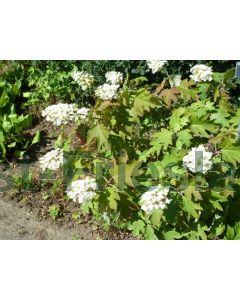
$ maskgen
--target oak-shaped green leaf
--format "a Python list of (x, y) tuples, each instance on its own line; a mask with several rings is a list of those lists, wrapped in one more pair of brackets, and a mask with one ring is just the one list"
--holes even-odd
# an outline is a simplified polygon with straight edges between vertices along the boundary
[(223, 160), (232, 164), (236, 167), (237, 167), (237, 163), (240, 163), (240, 146), (227, 146), (221, 150)]
[(145, 238), (148, 240), (156, 240), (158, 239), (156, 235), (155, 234), (154, 229), (149, 225), (147, 225), (145, 233)]
[(190, 147), (190, 142), (192, 138), (192, 137), (191, 133), (189, 129), (187, 129), (180, 131), (178, 134), (178, 140), (176, 141), (179, 141), (184, 145), (187, 147)]
[(109, 193), (109, 194), (108, 198), (109, 206), (112, 210), (117, 210), (118, 203), (117, 203), (120, 199), (120, 197), (118, 193), (118, 189), (114, 186), (111, 186), (107, 188), (107, 190)]
[(172, 229), (174, 230), (170, 230), (163, 233), (165, 241), (166, 240), (170, 240), (179, 239), (183, 236), (181, 234), (176, 231), (176, 229)]
[(194, 135), (202, 137), (204, 137), (208, 138), (209, 136), (209, 132), (212, 133), (216, 133), (217, 131), (216, 126), (208, 121), (207, 120), (199, 119), (194, 119), (191, 124), (190, 128)]
[(197, 187), (193, 185), (189, 185), (185, 191), (184, 192), (184, 193), (188, 199), (192, 200), (193, 196), (195, 200), (202, 200), (202, 198), (201, 194), (197, 189)]
[(98, 124), (88, 131), (87, 138), (87, 145), (91, 144), (95, 139), (97, 143), (97, 150), (100, 151), (102, 150), (105, 151), (110, 149), (110, 146), (108, 140), (110, 133), (109, 129), (103, 124), (102, 123), (98, 123)]
[(229, 117), (229, 113), (222, 109), (219, 109), (217, 112), (212, 114), (210, 118), (210, 120), (212, 120), (216, 123), (221, 125), (225, 127), (229, 127), (229, 121), (225, 118)]
[(157, 150), (155, 151), (159, 156), (159, 152), (160, 154), (162, 148), (165, 150), (167, 150), (170, 145), (172, 145), (172, 137), (173, 133), (170, 131), (164, 128), (162, 128), (161, 131), (154, 134), (153, 139), (150, 144)]
[(199, 210), (202, 208), (199, 205), (192, 201), (188, 198), (186, 197), (184, 197), (182, 198), (183, 202), (183, 210), (190, 214), (193, 217), (197, 219), (199, 216), (198, 211), (197, 213), (197, 209)]
[(132, 231), (132, 232), (135, 237), (145, 233), (145, 223), (141, 220), (137, 220), (139, 221), (134, 221), (133, 223), (128, 226), (128, 229)]
[(134, 96), (132, 96), (133, 106), (129, 111), (130, 116), (135, 120), (138, 120), (138, 116), (143, 116), (145, 111), (149, 112), (151, 109), (157, 107), (158, 103), (157, 105), (156, 97), (153, 96), (149, 91), (144, 88), (140, 88)]

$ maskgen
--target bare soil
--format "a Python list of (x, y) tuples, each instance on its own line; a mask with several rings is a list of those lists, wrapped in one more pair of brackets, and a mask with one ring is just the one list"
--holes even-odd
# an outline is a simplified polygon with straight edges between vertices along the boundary
[(5, 195), (0, 195), (0, 239), (3, 240), (59, 240), (82, 239), (86, 240), (99, 238), (96, 232), (95, 233), (89, 225), (83, 224), (73, 227), (66, 225), (61, 226), (56, 222), (49, 220), (40, 220), (37, 215), (36, 211), (32, 211), (28, 206), (22, 206), (18, 205), (12, 201), (9, 201), (9, 198)]

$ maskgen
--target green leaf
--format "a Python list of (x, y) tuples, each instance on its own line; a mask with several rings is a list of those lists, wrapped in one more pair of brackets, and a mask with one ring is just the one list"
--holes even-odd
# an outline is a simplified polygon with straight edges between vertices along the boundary
[(3, 122), (2, 121), (2, 126), (3, 130), (7, 133), (10, 132), (10, 131), (12, 127), (11, 121), (10, 123), (7, 119), (7, 117), (8, 116), (4, 115)]
[(156, 210), (155, 209), (151, 216), (151, 223), (155, 226), (159, 226), (160, 224), (161, 218), (163, 214), (163, 211), (159, 209)]
[(143, 116), (145, 111), (149, 112), (151, 109), (156, 107), (157, 105), (156, 99), (149, 91), (144, 88), (142, 88), (137, 91), (137, 92), (132, 98), (133, 103), (134, 103), (132, 108), (129, 110), (129, 114), (133, 117), (134, 120), (137, 120), (137, 116)]
[(55, 147), (57, 148), (61, 148), (63, 145), (63, 141), (62, 134), (60, 134), (57, 139), (55, 143)]
[(0, 142), (4, 142), (5, 141), (5, 137), (3, 133), (3, 132), (0, 131)]
[(184, 197), (182, 198), (183, 202), (183, 210), (190, 214), (192, 216), (197, 219), (199, 216), (199, 215), (196, 210), (197, 209), (201, 209), (201, 207), (192, 201), (189, 198), (185, 197)]
[(192, 134), (191, 136), (190, 131), (189, 129), (187, 129), (180, 131), (178, 134), (178, 138), (177, 142), (179, 141), (184, 145), (187, 147), (190, 147), (190, 142), (192, 138)]
[(226, 239), (230, 240), (234, 240), (235, 236), (235, 233), (234, 228), (233, 228), (228, 225), (227, 227), (226, 238)]
[(191, 86), (191, 81), (183, 80), (182, 79), (180, 86), (178, 86), (178, 90), (180, 91), (181, 95), (181, 96), (184, 100), (188, 100), (187, 101), (191, 99), (198, 100), (199, 97), (198, 96), (197, 92), (192, 89), (188, 88)]
[(18, 79), (14, 85), (13, 84), (12, 91), (13, 95), (16, 96), (20, 93), (21, 83), (20, 79), (19, 81)]
[(206, 230), (207, 232), (207, 228), (208, 229), (206, 225), (202, 226), (199, 224), (198, 225), (198, 229), (197, 233), (199, 237), (203, 240), (207, 240), (207, 236), (205, 232)]
[(109, 205), (109, 207), (113, 210), (117, 210), (118, 203), (116, 202), (120, 200), (120, 196), (119, 196), (117, 188), (114, 186), (110, 186), (112, 187), (108, 187), (107, 190), (109, 193), (108, 199)]
[(234, 68), (227, 70), (224, 74), (224, 80), (226, 80), (233, 79), (235, 74), (235, 68)]
[(228, 162), (232, 164), (236, 167), (237, 167), (237, 163), (240, 163), (240, 146), (228, 146), (224, 148), (221, 151), (223, 159), (226, 162)]
[(202, 200), (202, 197), (200, 193), (196, 188), (197, 187), (193, 185), (189, 185), (187, 189), (184, 192), (184, 193), (188, 199), (192, 200), (192, 196), (193, 196), (195, 200)]
[(215, 81), (219, 83), (223, 82), (224, 77), (224, 73), (216, 72), (214, 72), (212, 76), (214, 81)]
[(194, 119), (191, 124), (190, 128), (194, 135), (202, 137), (204, 137), (208, 138), (209, 136), (208, 132), (215, 133), (216, 133), (216, 126), (213, 124), (207, 121), (199, 119)]
[(234, 239), (236, 240), (240, 240), (240, 223), (237, 223), (234, 227), (235, 235)]
[(170, 144), (171, 146), (172, 144), (172, 137), (173, 133), (170, 131), (164, 128), (162, 128), (161, 131), (154, 134), (153, 139), (150, 143), (153, 147), (153, 153), (156, 152), (158, 156), (159, 155), (162, 149), (167, 150)]
[[(9, 118), (11, 118), (11, 121), (14, 122), (14, 121), (20, 125), (21, 127), (26, 129), (31, 127), (32, 123), (32, 116), (30, 115), (20, 115), (19, 117), (16, 115), (9, 115)], [(13, 116), (13, 118), (10, 117)]]
[(8, 103), (9, 103), (9, 99), (8, 95), (7, 95), (4, 93), (3, 93), (0, 99), (0, 108), (3, 107)]
[(13, 143), (7, 144), (8, 149), (9, 148), (13, 148), (16, 147), (16, 142), (11, 142)]
[(165, 241), (166, 240), (170, 240), (179, 239), (183, 236), (181, 234), (176, 231), (176, 229), (172, 229), (174, 230), (170, 230), (168, 231), (163, 233)]
[(38, 130), (35, 135), (32, 141), (32, 145), (37, 144), (40, 140), (40, 131)]
[(149, 225), (147, 225), (145, 234), (145, 238), (148, 240), (156, 240), (158, 239), (156, 235), (155, 234), (154, 229)]
[(95, 139), (97, 142), (97, 150), (99, 151), (104, 150), (102, 151), (110, 150), (110, 146), (108, 140), (109, 134), (110, 136), (110, 131), (102, 123), (98, 123), (97, 125), (88, 131), (87, 138), (87, 143), (88, 145), (94, 141)]
[(218, 201), (214, 201), (210, 200), (210, 201), (214, 208), (219, 210), (222, 211), (223, 211), (223, 209), (221, 205)]
[(221, 235), (224, 231), (225, 229), (225, 225), (224, 224), (220, 224), (217, 228), (216, 226), (216, 234), (217, 236)]
[(6, 149), (4, 143), (0, 141), (0, 145), (2, 152), (3, 156), (7, 155), (6, 154)]
[(179, 108), (173, 110), (172, 114), (170, 118), (170, 128), (175, 132), (177, 132), (181, 130), (183, 125), (182, 126), (181, 122), (183, 118), (182, 116), (185, 114), (186, 110), (187, 109), (183, 107), (179, 107)]
[(141, 220), (137, 220), (139, 221), (134, 221), (133, 223), (128, 226), (128, 229), (132, 231), (132, 232), (135, 237), (145, 233), (145, 223)]
[(23, 95), (24, 98), (30, 98), (32, 96), (32, 92), (24, 92)]
[(149, 80), (145, 77), (143, 76), (139, 76), (141, 77), (138, 77), (129, 81), (129, 85), (131, 86), (135, 86), (136, 87), (142, 84), (143, 83), (148, 81)]
[(216, 123), (221, 125), (225, 127), (229, 127), (229, 121), (225, 118), (229, 117), (229, 113), (222, 109), (220, 109), (215, 113), (214, 113), (210, 116), (210, 120), (212, 120)]
[(179, 160), (181, 160), (181, 156), (179, 156), (176, 152), (172, 152), (174, 153), (164, 155), (164, 157), (161, 162), (163, 167), (165, 167), (163, 168), (171, 166), (178, 164)]

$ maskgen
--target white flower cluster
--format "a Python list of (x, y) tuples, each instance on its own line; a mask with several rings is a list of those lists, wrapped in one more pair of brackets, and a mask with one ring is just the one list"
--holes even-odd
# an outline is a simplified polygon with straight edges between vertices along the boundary
[(95, 92), (96, 96), (103, 100), (109, 100), (116, 99), (117, 97), (117, 91), (119, 87), (119, 85), (105, 83), (97, 88)]
[(76, 71), (76, 70), (72, 72), (72, 78), (81, 86), (82, 90), (86, 90), (91, 87), (94, 81), (94, 76), (84, 71)]
[(212, 165), (212, 152), (208, 152), (205, 148), (204, 145), (200, 145), (197, 147), (195, 147), (190, 150), (186, 156), (184, 156), (183, 161), (191, 171), (195, 173), (198, 172), (205, 174), (211, 169)]
[(114, 85), (120, 85), (122, 83), (123, 79), (123, 74), (119, 72), (114, 71), (110, 71), (105, 74), (105, 75), (107, 82), (108, 82)]
[(61, 149), (57, 149), (49, 152), (39, 159), (40, 167), (42, 171), (44, 171), (48, 169), (54, 171), (55, 171), (60, 168), (61, 165), (63, 165), (63, 150)]
[(195, 65), (195, 66), (191, 68), (191, 71), (192, 75), (190, 75), (190, 78), (194, 80), (196, 82), (207, 81), (211, 81), (212, 79), (212, 75), (213, 73), (211, 67), (205, 66), (207, 65), (200, 64), (199, 65)]
[(165, 63), (166, 65), (167, 61), (165, 60), (148, 60), (147, 63), (148, 66), (151, 70), (153, 74), (154, 74), (161, 70)]
[(65, 104), (61, 103), (59, 104), (51, 105), (42, 111), (42, 116), (45, 117), (47, 121), (52, 122), (54, 126), (59, 126), (62, 124), (66, 124), (73, 121), (75, 122), (79, 120), (85, 120), (87, 117), (89, 110), (88, 108), (84, 108), (78, 109), (78, 107), (74, 104)]
[(181, 82), (181, 75), (172, 75), (170, 76), (169, 77), (169, 82), (171, 86), (172, 87), (176, 87), (180, 86)]
[(95, 94), (96, 96), (103, 100), (109, 100), (116, 99), (118, 94), (118, 90), (123, 80), (123, 74), (119, 72), (114, 71), (110, 71), (105, 74), (105, 76), (107, 81), (108, 82), (100, 86), (96, 89)]
[(142, 195), (140, 199), (141, 209), (148, 213), (149, 213), (159, 208), (163, 209), (172, 201), (167, 196), (169, 192), (169, 188), (164, 187), (161, 185), (157, 185), (159, 186), (154, 186), (152, 187)]
[(83, 202), (92, 200), (96, 195), (97, 186), (95, 178), (87, 177), (85, 179), (81, 179), (79, 180), (73, 181), (67, 189), (66, 192), (68, 197), (75, 202), (83, 203)]

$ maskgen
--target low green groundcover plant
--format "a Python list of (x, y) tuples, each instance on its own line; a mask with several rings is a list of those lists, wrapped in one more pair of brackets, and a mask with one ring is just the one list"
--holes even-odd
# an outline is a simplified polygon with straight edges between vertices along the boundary
[(24, 70), (20, 64), (13, 66), (10, 64), (4, 64), (0, 73), (0, 159), (13, 152), (15, 156), (20, 157), (24, 154), (25, 150), (31, 145), (31, 141), (27, 139), (24, 135), (24, 131), (32, 126), (32, 119), (31, 115), (26, 113), (22, 112), (21, 107), (21, 90), (23, 82), (23, 78)]
[[(165, 77), (162, 82), (150, 82), (143, 76), (131, 79), (120, 72), (111, 72), (106, 74), (104, 83), (94, 89), (92, 96), (96, 103), (91, 107), (79, 109), (75, 104), (55, 104), (48, 107), (43, 111), (43, 116), (55, 126), (60, 126), (64, 132), (69, 123), (76, 123), (76, 132), (74, 138), (80, 144), (72, 150), (70, 140), (65, 141), (61, 134), (56, 143), (57, 149), (50, 152), (40, 159), (41, 168), (45, 171), (49, 169), (55, 171), (63, 166), (67, 199), (80, 203), (82, 211), (87, 213), (91, 212), (94, 216), (101, 216), (106, 222), (113, 223), (120, 228), (126, 228), (132, 231), (135, 236), (147, 239), (237, 239), (239, 235), (240, 207), (239, 194), (240, 180), (239, 175), (240, 149), (239, 124), (240, 110), (230, 91), (239, 83), (234, 77), (234, 68), (221, 73), (212, 71), (210, 66), (199, 64), (189, 70), (190, 76), (182, 80), (179, 74)], [(90, 74), (75, 70), (73, 78), (80, 86), (91, 89), (92, 81)], [(154, 75), (167, 67), (168, 61), (151, 61), (146, 63)]]

